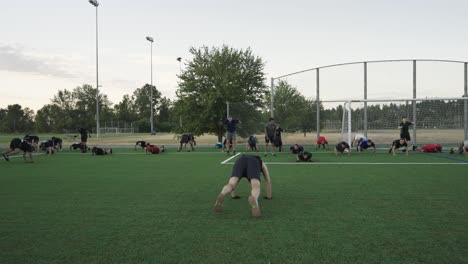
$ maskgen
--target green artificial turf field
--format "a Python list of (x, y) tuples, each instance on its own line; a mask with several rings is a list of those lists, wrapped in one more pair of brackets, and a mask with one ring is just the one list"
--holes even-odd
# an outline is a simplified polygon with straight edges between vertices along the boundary
[(215, 198), (229, 178), (231, 167), (237, 156), (228, 161), (225, 154), (208, 148), (190, 152), (175, 152), (174, 148), (161, 155), (144, 155), (141, 150), (116, 149), (113, 156), (94, 156), (63, 151), (54, 155), (40, 155), (35, 157), (35, 163), (27, 164), (17, 157), (8, 162), (0, 159), (0, 263), (348, 263), (468, 263), (468, 159), (460, 155), (438, 154), (429, 155), (412, 153), (407, 157), (401, 154), (393, 158), (383, 150), (376, 154), (367, 153), (336, 157), (328, 151), (314, 152), (314, 163), (295, 163), (295, 156), (287, 154), (263, 158), (270, 168), (273, 187), (273, 200), (259, 200), (262, 216), (259, 220), (251, 217), (247, 199), (249, 190), (248, 181), (242, 180), (238, 190), (242, 198), (238, 200), (226, 199), (222, 213), (213, 212)]

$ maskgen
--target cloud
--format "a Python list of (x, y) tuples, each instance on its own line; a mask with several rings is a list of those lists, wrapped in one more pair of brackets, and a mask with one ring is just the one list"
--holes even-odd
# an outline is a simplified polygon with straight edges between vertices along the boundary
[(62, 78), (75, 78), (76, 76), (67, 71), (64, 66), (59, 63), (61, 62), (49, 57), (40, 56), (29, 53), (24, 49), (20, 47), (0, 43), (0, 71), (4, 71), (28, 73), (32, 73), (36, 74), (52, 76)]

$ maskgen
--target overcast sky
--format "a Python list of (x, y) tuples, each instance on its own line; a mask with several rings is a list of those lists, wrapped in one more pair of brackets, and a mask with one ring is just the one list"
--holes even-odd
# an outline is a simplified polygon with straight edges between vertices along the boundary
[[(238, 0), (234, 1), (210, 0), (187, 1), (123, 0), (99, 0), (100, 82), (103, 90), (115, 104), (126, 94), (150, 81), (150, 44), (144, 39), (148, 35), (154, 37), (154, 73), (155, 83), (165, 96), (174, 98), (179, 68), (176, 58), (190, 59), (188, 51), (191, 46), (218, 46), (224, 44), (244, 49), (249, 47), (266, 62), (266, 73), (268, 78), (308, 68), (343, 62), (388, 59), (446, 59), (468, 61), (468, 1), (395, 0), (389, 1), (370, 0), (340, 1), (276, 1)], [(16, 103), (38, 110), (60, 89), (71, 89), (84, 83), (95, 85), (95, 8), (85, 0), (34, 0), (10, 1), (0, 0), (0, 108)], [(460, 96), (463, 92), (463, 64), (421, 63), (418, 67), (418, 97), (435, 96)], [(412, 63), (393, 63), (384, 65), (369, 65), (369, 95), (374, 98), (395, 97), (410, 97), (412, 93)], [(362, 97), (362, 65), (328, 69), (321, 73), (323, 99), (352, 98)], [(315, 94), (315, 75), (311, 73), (287, 79), (308, 97)]]

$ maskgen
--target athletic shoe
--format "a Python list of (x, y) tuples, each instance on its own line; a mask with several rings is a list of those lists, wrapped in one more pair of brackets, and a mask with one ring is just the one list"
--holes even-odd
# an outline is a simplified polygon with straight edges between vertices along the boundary
[(266, 154), (265, 152), (264, 157), (267, 157), (267, 153)]
[(242, 197), (236, 195), (236, 196), (230, 198), (235, 199), (240, 199)]
[(222, 210), (222, 204), (224, 200), (224, 196), (223, 194), (219, 194), (216, 200), (215, 206), (214, 210), (217, 212), (221, 212)]
[(251, 206), (252, 216), (255, 217), (260, 217), (261, 215), (260, 208), (259, 208), (257, 200), (252, 196), (249, 196), (248, 202), (249, 200), (249, 205)]
[(233, 152), (233, 155), (237, 154), (236, 153), (235, 149)]
[(6, 161), (10, 161), (8, 155), (7, 154), (3, 154), (3, 156)]
[(416, 151), (417, 150), (417, 146), (412, 145), (414, 146), (412, 147), (413, 151)]
[(276, 154), (275, 153), (271, 153), (271, 155), (276, 157)]

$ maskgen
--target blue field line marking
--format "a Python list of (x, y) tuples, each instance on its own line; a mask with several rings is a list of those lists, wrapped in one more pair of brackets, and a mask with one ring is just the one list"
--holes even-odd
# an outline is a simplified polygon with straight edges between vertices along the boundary
[(455, 161), (466, 163), (468, 163), (468, 160), (456, 158), (449, 157), (437, 155), (432, 154), (428, 153), (424, 153), (422, 152), (417, 154), (424, 155), (438, 158), (442, 158)]

